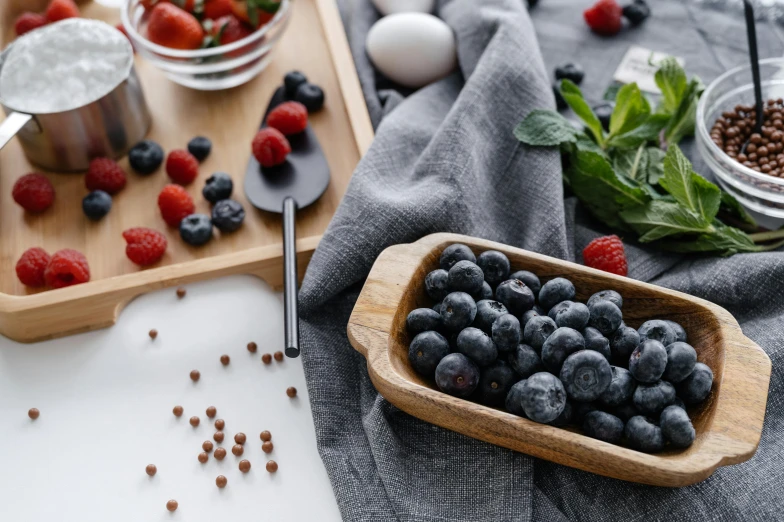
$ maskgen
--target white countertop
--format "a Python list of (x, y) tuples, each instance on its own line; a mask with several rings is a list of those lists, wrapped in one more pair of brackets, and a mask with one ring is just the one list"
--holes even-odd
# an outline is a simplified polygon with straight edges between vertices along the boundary
[[(19, 522), (113, 522), (249, 520), (300, 521), (316, 520), (327, 522), (341, 519), (325, 470), (318, 454), (301, 360), (286, 359), (263, 366), (260, 355), (283, 349), (283, 298), (253, 276), (237, 276), (187, 286), (187, 296), (179, 301), (173, 288), (146, 295), (131, 302), (112, 328), (31, 345), (19, 344), (0, 336), (0, 520)], [(214, 404), (225, 423), (227, 458), (198, 463), (202, 441), (211, 440), (215, 429), (204, 409)], [(234, 434), (241, 431), (248, 435), (243, 457), (231, 455)], [(271, 430), (275, 450), (268, 456), (261, 451), (260, 431)], [(240, 459), (249, 459), (253, 468), (245, 475), (237, 469)], [(272, 475), (264, 469), (268, 458), (280, 464), (278, 472)], [(179, 501), (179, 509), (171, 514), (164, 507), (170, 498)], [(222, 473), (229, 480), (225, 489), (216, 488), (215, 478)], [(40, 417), (32, 422), (26, 414), (31, 406), (40, 409)], [(188, 376), (192, 368), (201, 371), (201, 379), (195, 385)], [(157, 475), (148, 478), (144, 468), (151, 463), (157, 465)], [(176, 419), (171, 410), (177, 404), (184, 406), (184, 415)], [(188, 422), (192, 414), (201, 417), (200, 427), (192, 428)], [(258, 344), (258, 352), (252, 355), (245, 347), (250, 340)], [(297, 387), (297, 399), (287, 398), (286, 387)], [(218, 358), (225, 352), (232, 360), (225, 368)], [(147, 332), (153, 327), (160, 332), (153, 342)]]

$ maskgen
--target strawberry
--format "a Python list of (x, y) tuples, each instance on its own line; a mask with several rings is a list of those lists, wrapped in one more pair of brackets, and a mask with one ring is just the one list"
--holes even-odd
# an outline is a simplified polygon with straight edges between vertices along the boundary
[(611, 36), (617, 34), (622, 29), (622, 9), (616, 0), (599, 0), (594, 6), (584, 11), (583, 15), (586, 22), (591, 29), (598, 34), (606, 36)]
[(203, 14), (205, 18), (215, 20), (224, 16), (231, 15), (233, 11), (233, 0), (204, 0)]
[(46, 17), (40, 14), (29, 12), (24, 12), (15, 20), (14, 28), (17, 36), (20, 36), (35, 29), (42, 27), (48, 24)]
[[(232, 14), (222, 17), (215, 21), (212, 28), (212, 35), (217, 45), (227, 45), (237, 41), (241, 40), (250, 35), (253, 31), (251, 27), (241, 21)], [(247, 50), (247, 45), (241, 48), (227, 53), (227, 56), (234, 57), (241, 55)]]
[(159, 3), (153, 7), (147, 26), (147, 36), (153, 43), (175, 49), (189, 50), (201, 48), (203, 42), (204, 34), (202, 26), (194, 16), (182, 9), (170, 3)]
[(233, 12), (236, 17), (257, 29), (271, 20), (280, 7), (280, 0), (233, 0)]
[(46, 19), (50, 22), (55, 22), (69, 18), (80, 17), (80, 11), (73, 0), (52, 0), (49, 4), (45, 12)]

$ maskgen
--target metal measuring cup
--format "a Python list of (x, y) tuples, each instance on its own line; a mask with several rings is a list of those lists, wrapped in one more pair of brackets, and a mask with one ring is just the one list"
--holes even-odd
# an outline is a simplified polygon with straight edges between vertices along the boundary
[[(8, 117), (0, 124), (0, 150), (14, 137), (18, 137), (27, 158), (33, 163), (45, 169), (57, 171), (86, 171), (92, 158), (100, 157), (118, 158), (126, 154), (133, 145), (144, 138), (151, 124), (151, 118), (140, 83), (134, 69), (132, 48), (129, 41), (127, 48), (128, 58), (122, 79), (111, 91), (92, 101), (81, 106), (60, 112), (40, 113), (25, 111), (25, 107), (11, 107), (4, 100), (0, 91), (0, 103)], [(69, 19), (39, 30), (56, 30), (59, 24), (75, 23), (102, 26), (99, 30), (118, 31), (113, 27), (100, 21), (80, 19)], [(14, 42), (0, 54), (0, 77), (7, 58), (14, 50)]]

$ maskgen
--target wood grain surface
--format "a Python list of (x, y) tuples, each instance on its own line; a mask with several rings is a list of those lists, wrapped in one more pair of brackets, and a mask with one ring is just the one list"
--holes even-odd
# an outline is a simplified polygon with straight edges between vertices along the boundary
[[(367, 358), (369, 374), (376, 388), (390, 402), (408, 413), (428, 422), (498, 445), (558, 463), (606, 476), (652, 485), (673, 487), (689, 485), (707, 478), (718, 467), (747, 461), (755, 452), (760, 440), (766, 406), (771, 367), (770, 359), (756, 344), (744, 336), (734, 318), (723, 308), (696, 297), (486, 240), (451, 234), (433, 234), (415, 243), (390, 247), (379, 256), (368, 277), (349, 320), (348, 334), (351, 345)], [(437, 390), (434, 383), (414, 372), (407, 359), (410, 339), (405, 328), (406, 315), (414, 308), (433, 305), (424, 290), (424, 276), (437, 267), (442, 249), (454, 242), (467, 243), (477, 254), (486, 250), (499, 250), (509, 257), (513, 270), (526, 269), (538, 274), (544, 281), (560, 275), (574, 282), (579, 300), (585, 300), (597, 290), (614, 289), (623, 295), (624, 322), (636, 328), (645, 320), (653, 318), (672, 319), (682, 324), (698, 354), (698, 360), (708, 365), (714, 373), (714, 385), (710, 396), (705, 402), (688, 410), (697, 434), (694, 444), (686, 450), (669, 450), (656, 454), (647, 454), (587, 437), (572, 429), (564, 429), (536, 423), (503, 411), (447, 395)]]
[[(203, 247), (190, 247), (179, 238), (178, 231), (165, 225), (156, 207), (157, 194), (169, 180), (162, 168), (147, 178), (132, 173), (125, 157), (119, 162), (128, 172), (128, 186), (115, 197), (112, 212), (98, 224), (90, 221), (82, 214), (81, 201), (86, 192), (82, 175), (45, 172), (56, 188), (56, 203), (42, 215), (28, 215), (11, 198), (11, 188), (17, 177), (39, 169), (28, 163), (16, 139), (0, 152), (0, 333), (19, 341), (32, 341), (111, 324), (122, 305), (134, 296), (154, 288), (233, 273), (255, 273), (277, 288), (282, 284), (281, 216), (256, 210), (244, 199), (243, 178), (250, 153), (250, 143), (261, 121), (267, 102), (287, 71), (299, 69), (326, 91), (325, 109), (311, 116), (311, 123), (321, 143), (331, 170), (331, 184), (318, 202), (298, 213), (297, 233), (300, 270), (303, 274), (311, 255), (341, 199), (355, 167), (374, 136), (336, 5), (333, 0), (298, 0), (291, 3), (293, 11), (289, 27), (273, 53), (272, 63), (255, 80), (230, 90), (209, 92), (191, 90), (174, 83), (138, 56), (135, 63), (154, 121), (148, 137), (160, 143), (166, 151), (184, 147), (193, 136), (204, 135), (213, 140), (213, 152), (201, 166), (199, 178), (187, 188), (196, 202), (196, 211), (209, 214), (210, 204), (200, 195), (205, 179), (218, 170), (229, 173), (235, 182), (234, 197), (244, 205), (247, 215), (244, 226), (236, 233), (220, 235)], [(74, 248), (86, 254), (93, 280), (80, 288), (40, 291), (27, 289), (17, 279), (13, 268), (23, 250), (39, 245), (51, 253), (62, 248)], [(127, 259), (121, 231), (134, 226), (148, 226), (165, 233), (170, 243), (163, 261), (143, 271)], [(0, 41), (5, 45), (13, 39), (13, 20), (22, 9), (41, 9), (45, 1), (12, 0), (0, 3)], [(83, 16), (118, 24), (120, 11), (91, 2), (81, 2)]]

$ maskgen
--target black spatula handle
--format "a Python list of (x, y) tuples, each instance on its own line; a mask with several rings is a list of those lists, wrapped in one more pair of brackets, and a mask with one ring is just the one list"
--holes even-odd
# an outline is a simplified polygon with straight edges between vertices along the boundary
[(297, 254), (296, 249), (296, 214), (297, 206), (294, 198), (288, 197), (283, 200), (283, 238), (284, 260), (284, 309), (285, 331), (285, 354), (292, 359), (300, 355), (299, 340), (298, 299)]

